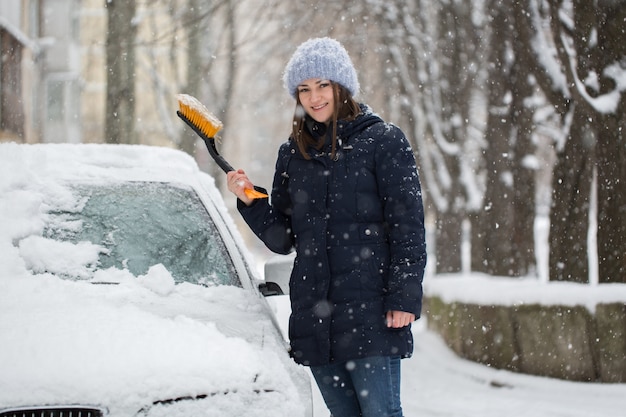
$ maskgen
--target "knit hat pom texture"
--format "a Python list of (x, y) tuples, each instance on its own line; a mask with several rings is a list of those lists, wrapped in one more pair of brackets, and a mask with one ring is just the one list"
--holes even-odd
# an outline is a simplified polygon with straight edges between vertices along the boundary
[(284, 86), (292, 97), (297, 98), (297, 88), (303, 81), (314, 78), (326, 79), (338, 83), (344, 87), (355, 97), (359, 91), (359, 84), (356, 71), (346, 50), (338, 41), (327, 37), (310, 39), (299, 46), (290, 59), (285, 69), (283, 77)]

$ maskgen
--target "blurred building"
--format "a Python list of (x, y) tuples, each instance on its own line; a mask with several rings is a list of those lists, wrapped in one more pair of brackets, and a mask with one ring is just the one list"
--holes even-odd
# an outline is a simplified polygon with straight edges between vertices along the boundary
[[(104, 142), (107, 76), (106, 63), (107, 19), (106, 3), (101, 0), (1, 0), (0, 5), (0, 140), (10, 140), (29, 143), (40, 142)], [(136, 40), (136, 133), (140, 143), (172, 146), (172, 141), (183, 129), (176, 120), (175, 107), (176, 81), (182, 77), (171, 71), (173, 61), (182, 60), (177, 68), (185, 69), (186, 56), (182, 51), (175, 60), (170, 51), (178, 46), (164, 40), (156, 40), (161, 34), (153, 30), (155, 25), (174, 37), (171, 20), (180, 19), (180, 14), (172, 16), (169, 4), (156, 2), (139, 5), (136, 18), (140, 39)]]
[(24, 142), (81, 142), (80, 116), (80, 49), (78, 32), (80, 0), (20, 0), (0, 2), (0, 139)]

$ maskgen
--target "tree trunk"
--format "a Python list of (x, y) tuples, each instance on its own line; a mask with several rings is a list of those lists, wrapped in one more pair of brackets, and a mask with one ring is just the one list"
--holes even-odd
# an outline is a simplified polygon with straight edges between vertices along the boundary
[[(625, 190), (626, 179), (626, 95), (622, 90), (616, 111), (606, 114), (598, 114), (595, 120), (597, 136), (597, 198), (598, 204), (597, 233), (598, 277), (600, 283), (626, 283), (626, 194)], [(617, 89), (614, 81), (600, 70), (626, 60), (626, 36), (624, 32), (624, 22), (626, 18), (626, 4), (604, 2), (600, 10), (588, 13), (596, 23), (598, 35), (598, 44), (592, 54), (596, 72), (601, 75), (599, 93), (605, 94)], [(586, 2), (579, 0), (574, 3), (586, 12)]]
[(536, 192), (537, 188), (536, 167), (528, 164), (526, 160), (534, 160), (536, 156), (536, 149), (533, 143), (533, 111), (524, 103), (531, 95), (532, 86), (528, 84), (529, 75), (522, 63), (517, 60), (514, 66), (514, 81), (512, 126), (514, 126), (516, 138), (513, 146), (514, 164), (511, 174), (514, 180), (513, 199), (514, 219), (512, 220), (511, 229), (512, 250), (511, 257), (511, 269), (516, 276), (524, 276), (537, 271), (537, 265), (535, 253), (535, 223), (537, 203)]
[(456, 272), (461, 271), (463, 264), (462, 240), (464, 236), (463, 223), (470, 211), (468, 201), (478, 196), (468, 194), (474, 191), (466, 185), (472, 182), (475, 175), (464, 151), (472, 139), (468, 134), (472, 95), (478, 65), (475, 61), (480, 37), (476, 32), (480, 29), (473, 25), (471, 18), (474, 6), (469, 2), (441, 3), (437, 20), (440, 24), (438, 44), (442, 53), (439, 58), (440, 74), (433, 73), (431, 88), (439, 93), (442, 107), (437, 110), (437, 116), (440, 120), (434, 123), (433, 130), (440, 129), (445, 143), (440, 145), (443, 160), (453, 181), (446, 193), (447, 204), (444, 210), (440, 210), (437, 214), (436, 240), (437, 244), (437, 272)]
[(1, 28), (0, 29), (0, 134), (5, 133), (24, 142), (26, 141), (25, 132), (25, 115), (24, 106), (22, 98), (22, 73), (21, 66), (23, 45)]
[(462, 271), (462, 246), (463, 230), (462, 226), (464, 217), (457, 213), (451, 211), (446, 213), (439, 213), (435, 225), (436, 264), (435, 269), (437, 273), (455, 273)]
[[(486, 139), (488, 143), (485, 155), (487, 169), (486, 176), (486, 190), (483, 210), (479, 215), (478, 231), (485, 236), (481, 239), (481, 247), (472, 240), (472, 269), (494, 275), (517, 275), (512, 268), (513, 243), (511, 233), (514, 220), (513, 191), (512, 151), (510, 147), (511, 123), (508, 106), (500, 101), (505, 96), (506, 91), (502, 91), (502, 95), (495, 98), (493, 89), (498, 87), (491, 86), (492, 90), (489, 115), (487, 125)], [(501, 82), (504, 79), (497, 77)]]
[(616, 113), (598, 117), (598, 123), (600, 130), (598, 137), (600, 143), (597, 147), (597, 199), (598, 203), (597, 234), (598, 269), (599, 283), (626, 283), (626, 144), (626, 107), (622, 99), (622, 104)]
[(107, 0), (106, 5), (108, 13), (108, 26), (106, 44), (107, 81), (105, 128), (105, 139), (107, 143), (136, 143), (134, 126), (135, 114), (135, 52), (136, 26), (133, 20), (135, 16), (135, 0)]
[(472, 240), (472, 269), (499, 276), (525, 276), (534, 266), (533, 235), (534, 209), (535, 201), (533, 172), (524, 165), (524, 159), (533, 152), (530, 138), (532, 130), (530, 113), (523, 102), (532, 93), (528, 85), (527, 71), (515, 50), (516, 61), (512, 60), (514, 40), (510, 36), (514, 31), (513, 12), (507, 4), (495, 2), (487, 7), (491, 11), (492, 47), (489, 61), (488, 110), (485, 157), (486, 169), (486, 189), (483, 209), (478, 213)]
[(585, 116), (577, 106), (571, 128), (563, 150), (559, 156), (554, 172), (552, 192), (553, 199), (550, 220), (550, 230), (549, 243), (550, 249), (549, 274), (551, 281), (570, 281), (582, 283), (588, 283), (588, 232), (591, 183), (593, 175), (593, 134)]
[[(510, 237), (512, 244), (511, 262), (510, 266), (514, 276), (524, 276), (537, 271), (535, 252), (535, 236), (534, 229), (537, 204), (536, 193), (537, 187), (536, 166), (529, 164), (528, 160), (535, 160), (537, 151), (533, 138), (535, 125), (533, 119), (534, 109), (527, 104), (528, 99), (533, 95), (534, 91), (530, 69), (526, 62), (522, 60), (519, 42), (512, 41), (515, 58), (511, 74), (513, 91), (511, 120), (514, 140), (512, 145), (513, 163), (512, 171), (513, 185), (513, 195), (512, 199), (514, 214), (511, 224)], [(507, 9), (508, 15), (514, 15), (511, 10)]]
[[(187, 7), (188, 12), (185, 15), (185, 28), (188, 40), (187, 47), (186, 85), (182, 90), (196, 97), (201, 90), (202, 73), (199, 69), (203, 68), (200, 49), (204, 46), (202, 42), (202, 37), (203, 31), (201, 28), (205, 21), (194, 18), (199, 10), (199, 4), (200, 0), (188, 0)], [(198, 136), (189, 129), (183, 129), (180, 134), (179, 143), (179, 149), (193, 156), (195, 155), (196, 147), (198, 140)]]

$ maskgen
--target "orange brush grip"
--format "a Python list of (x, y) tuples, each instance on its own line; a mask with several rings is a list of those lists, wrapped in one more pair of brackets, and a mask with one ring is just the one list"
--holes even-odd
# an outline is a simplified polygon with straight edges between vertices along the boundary
[(264, 193), (257, 191), (253, 189), (246, 188), (245, 190), (244, 188), (244, 192), (248, 198), (253, 199), (268, 198), (268, 195)]

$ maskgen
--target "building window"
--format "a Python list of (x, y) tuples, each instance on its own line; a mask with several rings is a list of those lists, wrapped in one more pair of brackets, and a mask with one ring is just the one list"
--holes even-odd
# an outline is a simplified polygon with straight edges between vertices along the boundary
[(66, 82), (57, 80), (50, 80), (48, 83), (47, 106), (47, 115), (49, 121), (62, 122), (64, 118), (65, 92)]

